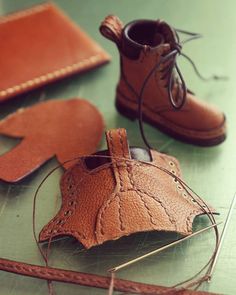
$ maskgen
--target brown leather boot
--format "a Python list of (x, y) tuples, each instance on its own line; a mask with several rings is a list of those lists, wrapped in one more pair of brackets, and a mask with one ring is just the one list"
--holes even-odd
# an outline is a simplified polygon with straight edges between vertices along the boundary
[[(117, 46), (120, 53), (121, 61), (121, 71), (120, 80), (117, 87), (116, 106), (120, 113), (132, 119), (139, 118), (140, 126), (146, 144), (148, 144), (143, 133), (142, 120), (154, 126), (177, 139), (190, 143), (205, 146), (209, 146), (218, 144), (225, 140), (226, 134), (225, 115), (213, 106), (196, 98), (187, 88), (176, 62), (177, 55), (181, 54), (185, 57), (192, 63), (190, 59), (181, 52), (182, 44), (186, 42), (199, 37), (199, 35), (173, 29), (166, 23), (162, 21), (142, 20), (134, 21), (124, 26), (118, 18), (114, 16), (108, 16), (101, 25), (100, 30), (103, 35), (114, 42)], [(182, 42), (179, 41), (177, 31), (183, 33), (192, 35), (189, 39)]]

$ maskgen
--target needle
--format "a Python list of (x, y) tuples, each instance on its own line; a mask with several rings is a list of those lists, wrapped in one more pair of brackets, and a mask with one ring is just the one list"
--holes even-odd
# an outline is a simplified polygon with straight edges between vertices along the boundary
[(235, 206), (236, 198), (236, 193), (235, 193), (229, 209), (224, 225), (220, 238), (216, 252), (212, 263), (209, 271), (209, 275), (208, 282), (210, 282), (216, 265), (219, 254), (224, 240), (226, 231), (228, 227), (230, 219), (232, 215), (234, 206)]
[(222, 223), (223, 222), (218, 222), (220, 223), (215, 223), (209, 226), (195, 232), (185, 237), (179, 239), (170, 243), (171, 244), (164, 245), (164, 246), (160, 248), (150, 252), (146, 254), (136, 258), (127, 262), (117, 266), (107, 271), (113, 273), (128, 266), (141, 260), (150, 256), (158, 253), (164, 250), (174, 246), (197, 235), (210, 229)]

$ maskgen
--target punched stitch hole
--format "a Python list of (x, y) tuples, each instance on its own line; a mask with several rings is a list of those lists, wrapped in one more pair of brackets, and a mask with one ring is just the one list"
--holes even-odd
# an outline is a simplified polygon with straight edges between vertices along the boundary
[(175, 170), (171, 170), (172, 175), (173, 174), (176, 174), (176, 171)]
[(65, 214), (63, 215), (68, 216), (72, 214), (72, 211), (70, 210), (68, 210), (63, 213)]
[(76, 203), (73, 201), (71, 201), (68, 203), (70, 207), (71, 206), (72, 206)]
[(182, 188), (179, 184), (177, 187), (179, 190), (182, 190)]

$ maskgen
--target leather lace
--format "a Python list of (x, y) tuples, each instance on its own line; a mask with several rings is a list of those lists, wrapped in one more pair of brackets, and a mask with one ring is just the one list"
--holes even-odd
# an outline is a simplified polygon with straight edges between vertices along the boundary
[[(143, 125), (143, 114), (142, 110), (143, 102), (143, 97), (144, 91), (148, 82), (151, 77), (156, 71), (161, 71), (162, 75), (161, 79), (167, 80), (166, 89), (167, 87), (168, 96), (171, 106), (176, 110), (181, 109), (185, 103), (187, 95), (187, 93), (194, 93), (187, 89), (185, 81), (183, 76), (178, 66), (177, 61), (177, 57), (180, 55), (189, 61), (193, 68), (196, 74), (201, 80), (206, 81), (213, 79), (215, 80), (224, 79), (227, 77), (221, 77), (214, 75), (207, 78), (201, 75), (192, 59), (188, 56), (182, 52), (182, 48), (185, 43), (189, 42), (202, 37), (203, 36), (197, 33), (188, 32), (183, 30), (175, 29), (176, 41), (171, 44), (171, 48), (170, 52), (165, 55), (162, 55), (159, 61), (150, 71), (144, 80), (140, 92), (138, 96), (138, 116), (140, 132), (143, 140), (146, 146), (150, 149), (152, 149), (145, 135)], [(190, 37), (181, 41), (180, 40), (178, 33), (189, 35)], [(173, 86), (177, 86), (176, 97), (173, 97)], [(165, 67), (165, 63), (168, 63), (165, 69), (160, 70), (160, 68), (163, 64)]]

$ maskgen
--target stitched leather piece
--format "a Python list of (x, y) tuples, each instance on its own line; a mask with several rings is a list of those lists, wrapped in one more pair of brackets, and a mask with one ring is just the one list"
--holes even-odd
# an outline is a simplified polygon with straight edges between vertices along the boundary
[(0, 102), (8, 99), (14, 96), (36, 88), (72, 74), (92, 69), (109, 61), (110, 57), (103, 49), (77, 26), (54, 5), (47, 3), (29, 9), (8, 15), (4, 17), (0, 18), (0, 31), (1, 49), (0, 62), (1, 66), (0, 79)]
[[(0, 179), (9, 182), (15, 182), (19, 181), (37, 169), (48, 160), (55, 156), (60, 163), (64, 163), (66, 161), (85, 154), (89, 154), (95, 152), (103, 132), (103, 119), (101, 115), (93, 105), (87, 101), (82, 99), (73, 99), (65, 101), (54, 100), (37, 104), (37, 105), (24, 109), (20, 109), (15, 113), (8, 116), (0, 122), (0, 134), (18, 138), (22, 138), (22, 141), (14, 148), (0, 157)], [(68, 163), (63, 166), (67, 168), (73, 164)]]
[[(157, 230), (162, 231), (175, 231), (184, 235), (191, 234), (193, 219), (204, 212), (178, 181), (173, 177), (153, 166), (135, 160), (131, 161), (126, 133), (124, 129), (114, 129), (106, 132), (109, 153), (112, 157), (112, 161), (108, 168), (107, 163), (92, 171), (86, 167), (85, 160), (81, 159), (77, 164), (69, 169), (63, 176), (61, 180), (62, 206), (57, 215), (43, 229), (40, 234), (39, 240), (44, 241), (59, 235), (70, 235), (75, 237), (87, 248), (112, 240), (138, 232)], [(181, 174), (178, 161), (173, 157), (151, 150), (152, 161), (151, 163), (169, 171), (180, 178)], [(199, 200), (200, 205), (205, 205)]]
[[(110, 279), (111, 278), (92, 274), (84, 273), (49, 267), (40, 266), (18, 262), (6, 259), (0, 258), (0, 270), (22, 275), (46, 280), (63, 282), (98, 288), (108, 289), (110, 284)], [(122, 292), (130, 292), (133, 294), (148, 294), (153, 295), (157, 294), (182, 295), (209, 295), (214, 293), (210, 293), (201, 291), (200, 292), (188, 290), (174, 291), (171, 288), (148, 284), (131, 281), (120, 279), (115, 279), (114, 284), (114, 290)]]

